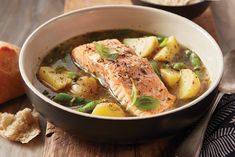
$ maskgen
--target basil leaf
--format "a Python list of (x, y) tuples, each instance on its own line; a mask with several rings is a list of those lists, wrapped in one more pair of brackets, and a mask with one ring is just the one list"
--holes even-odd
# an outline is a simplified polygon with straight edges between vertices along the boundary
[(137, 97), (137, 91), (136, 87), (134, 83), (134, 81), (132, 81), (132, 91), (131, 98), (132, 104), (135, 104)]
[(166, 37), (165, 37), (162, 42), (161, 42), (159, 46), (161, 47), (159, 48), (165, 47), (166, 46), (168, 42), (168, 38)]
[(137, 90), (135, 85), (133, 81), (132, 82), (132, 91), (131, 98), (132, 104), (136, 106), (138, 109), (143, 110), (148, 110), (146, 111), (154, 109), (160, 106), (160, 102), (159, 100), (154, 98), (150, 96), (139, 96), (138, 98), (137, 94)]
[(146, 110), (146, 111), (154, 109), (160, 106), (160, 102), (159, 100), (149, 96), (141, 96), (137, 98), (135, 104), (135, 106), (141, 110)]
[(118, 55), (118, 53), (115, 49), (111, 49), (105, 46), (98, 43), (95, 43), (96, 52), (104, 59), (111, 60), (113, 61), (117, 59)]

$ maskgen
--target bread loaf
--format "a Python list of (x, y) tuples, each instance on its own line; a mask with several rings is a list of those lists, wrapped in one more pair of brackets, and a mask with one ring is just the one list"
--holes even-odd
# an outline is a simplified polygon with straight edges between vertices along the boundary
[(20, 96), (24, 94), (24, 91), (23, 82), (20, 75), (18, 63), (19, 53), (19, 48), (11, 44), (5, 42), (1, 42), (0, 40), (0, 104), (5, 102), (16, 97)]

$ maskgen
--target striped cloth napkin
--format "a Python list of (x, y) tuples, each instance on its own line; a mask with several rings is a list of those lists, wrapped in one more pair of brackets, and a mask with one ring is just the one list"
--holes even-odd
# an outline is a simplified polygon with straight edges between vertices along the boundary
[(202, 148), (201, 152), (200, 157), (235, 157), (235, 95), (224, 95), (220, 102), (219, 102), (218, 106), (211, 119), (207, 128)]

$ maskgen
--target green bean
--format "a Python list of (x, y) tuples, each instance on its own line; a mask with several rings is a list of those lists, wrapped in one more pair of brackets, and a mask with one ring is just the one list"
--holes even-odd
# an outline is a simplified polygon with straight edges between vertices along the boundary
[(157, 36), (158, 42), (160, 43), (166, 38), (164, 36)]
[(55, 102), (62, 103), (65, 105), (69, 105), (71, 106), (76, 105), (80, 105), (78, 106), (86, 104), (92, 101), (83, 98), (75, 97), (72, 96), (66, 93), (58, 93), (53, 99)]
[(52, 99), (56, 102), (64, 102), (62, 103), (70, 102), (73, 98), (74, 97), (70, 95), (65, 93), (59, 93)]
[(84, 106), (77, 109), (77, 111), (87, 113), (91, 112), (96, 106), (98, 104), (103, 102), (103, 100), (97, 100), (90, 102), (85, 105)]
[(173, 62), (172, 67), (174, 70), (178, 70), (179, 72), (179, 70), (187, 68), (187, 66), (182, 62), (176, 62), (178, 63), (174, 63)]
[(168, 38), (166, 37), (165, 37), (162, 42), (161, 42), (159, 46), (161, 47), (159, 48), (165, 47), (166, 46), (168, 42)]
[(68, 78), (71, 78), (73, 80), (77, 79), (78, 76), (77, 73), (70, 71), (67, 73)]
[(92, 101), (90, 100), (85, 99), (83, 98), (79, 98), (77, 96), (73, 102), (75, 105), (79, 105), (86, 104)]
[(201, 68), (201, 61), (198, 55), (192, 51), (190, 50), (186, 50), (186, 52), (185, 52), (187, 57), (188, 57), (190, 61), (194, 68), (194, 70), (197, 70)]
[(194, 53), (193, 52), (190, 56), (190, 60), (193, 66), (194, 66), (194, 70), (197, 70), (201, 68), (201, 61), (199, 57), (197, 57), (199, 56)]
[(190, 50), (186, 50), (185, 53), (186, 53), (186, 57), (189, 58), (190, 58), (190, 56), (193, 52)]
[(150, 60), (150, 63), (153, 68), (155, 72), (158, 76), (161, 76), (158, 66), (156, 61), (152, 60), (151, 62)]

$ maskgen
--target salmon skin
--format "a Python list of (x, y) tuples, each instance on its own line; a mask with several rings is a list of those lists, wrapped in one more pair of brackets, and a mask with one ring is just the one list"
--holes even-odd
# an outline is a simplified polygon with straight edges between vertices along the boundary
[[(100, 55), (96, 51), (95, 45), (96, 44), (92, 43), (81, 45), (73, 49), (72, 56), (76, 64), (85, 71), (90, 73), (100, 80), (102, 84), (110, 90), (115, 97), (126, 110), (135, 116), (143, 116), (154, 115), (173, 108), (176, 98), (174, 95), (170, 94), (165, 86), (158, 76), (154, 71), (149, 62), (146, 58), (141, 58), (135, 54), (134, 50), (123, 44), (119, 40), (115, 39), (108, 39), (96, 42), (103, 45), (106, 47), (117, 50), (119, 54), (117, 59), (113, 61), (112, 60), (102, 59)], [(139, 110), (136, 106), (132, 104), (131, 98), (132, 88), (132, 81), (134, 81), (136, 88), (138, 92), (138, 96), (150, 96), (160, 100), (160, 106), (155, 109), (146, 111), (147, 110)]]

